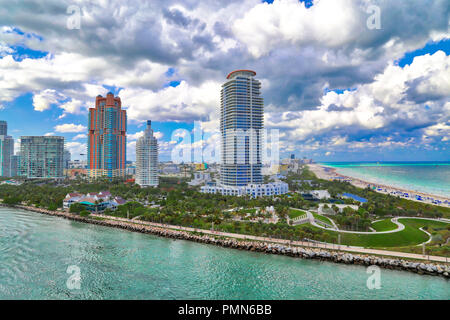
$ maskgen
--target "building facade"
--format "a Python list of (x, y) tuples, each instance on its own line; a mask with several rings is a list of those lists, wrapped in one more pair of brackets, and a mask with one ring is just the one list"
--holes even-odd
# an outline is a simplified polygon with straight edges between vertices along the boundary
[(19, 175), (29, 178), (64, 178), (64, 137), (58, 136), (21, 136), (20, 155)]
[(10, 136), (7, 135), (7, 121), (0, 121), (0, 176), (11, 177), (11, 158), (14, 154), (14, 139)]
[(121, 101), (119, 97), (115, 97), (110, 91), (105, 98), (100, 95), (96, 97), (95, 108), (89, 108), (88, 138), (88, 152), (87, 159), (89, 176), (93, 178), (102, 176), (111, 177), (124, 177), (126, 173), (126, 140), (127, 120), (126, 111), (121, 109)]
[(3, 120), (0, 120), (0, 135), (5, 135), (6, 137), (7, 133), (7, 122)]
[(136, 183), (141, 186), (158, 186), (159, 182), (158, 175), (158, 169), (159, 165), (158, 160), (158, 145), (157, 140), (154, 136), (153, 128), (152, 130), (151, 126), (151, 122), (152, 121), (148, 120), (146, 129), (143, 136), (138, 139), (136, 143)]
[(208, 182), (201, 188), (201, 192), (234, 196), (244, 196), (255, 197), (280, 195), (289, 192), (287, 183), (278, 180), (272, 183), (263, 184), (262, 168), (263, 164), (263, 132), (264, 106), (260, 91), (261, 83), (253, 77), (257, 74), (250, 70), (237, 70), (228, 74), (226, 82), (222, 85), (221, 96), (220, 121), (221, 139), (221, 150), (220, 183)]
[(257, 74), (253, 71), (247, 70), (238, 70), (230, 73), (227, 77), (227, 81), (222, 85), (221, 96), (220, 123), (221, 137), (221, 184), (228, 186), (245, 186), (249, 184), (260, 184), (263, 180), (261, 171), (262, 167), (262, 136), (264, 111), (263, 102), (260, 91), (261, 83), (253, 77)]
[(65, 149), (64, 152), (64, 169), (69, 169), (69, 164), (71, 160), (71, 154), (69, 150), (67, 149)]
[(18, 155), (15, 155), (11, 156), (11, 168), (10, 175), (11, 177), (15, 177), (19, 175), (20, 161), (20, 156)]

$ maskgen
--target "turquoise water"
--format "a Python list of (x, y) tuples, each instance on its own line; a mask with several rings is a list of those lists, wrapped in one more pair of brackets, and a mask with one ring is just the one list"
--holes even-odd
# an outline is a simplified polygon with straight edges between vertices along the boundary
[[(381, 270), (381, 290), (369, 290), (366, 285), (368, 275), (365, 267), (307, 260), (228, 249), (185, 241), (178, 241), (111, 228), (79, 223), (63, 219), (15, 209), (0, 208), (0, 299), (450, 299), (450, 282), (440, 277), (423, 276), (401, 271)], [(80, 268), (81, 288), (69, 290), (66, 283), (69, 276), (66, 272), (68, 267), (74, 265)]]
[(450, 162), (353, 162), (330, 162), (322, 164), (335, 168), (338, 173), (371, 182), (389, 185), (396, 187), (403, 188), (415, 191), (423, 192), (450, 198)]

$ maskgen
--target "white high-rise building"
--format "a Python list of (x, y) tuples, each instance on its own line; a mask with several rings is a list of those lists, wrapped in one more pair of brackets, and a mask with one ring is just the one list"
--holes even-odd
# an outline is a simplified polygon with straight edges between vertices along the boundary
[(221, 108), (220, 127), (222, 139), (221, 184), (228, 186), (246, 186), (249, 184), (261, 184), (263, 180), (261, 172), (262, 166), (262, 137), (264, 110), (263, 101), (260, 91), (261, 86), (260, 82), (253, 77), (257, 74), (250, 70), (238, 70), (230, 73), (227, 77), (227, 81), (222, 85), (221, 96)]
[(221, 160), (220, 183), (208, 182), (201, 188), (202, 192), (215, 194), (256, 197), (280, 195), (289, 192), (287, 183), (280, 181), (263, 185), (262, 167), (263, 163), (263, 153), (264, 105), (260, 90), (262, 85), (259, 80), (255, 79), (256, 73), (250, 70), (237, 70), (228, 74), (226, 82), (222, 85), (221, 96), (220, 121), (221, 141)]
[(151, 122), (149, 119), (147, 122), (147, 127), (143, 136), (138, 139), (136, 145), (136, 183), (141, 186), (152, 186), (156, 187), (159, 183), (158, 174), (158, 146), (157, 139), (154, 137), (153, 130), (151, 127)]
[(11, 176), (11, 158), (14, 154), (14, 139), (10, 136), (7, 135), (7, 121), (0, 121), (0, 176), (9, 177)]

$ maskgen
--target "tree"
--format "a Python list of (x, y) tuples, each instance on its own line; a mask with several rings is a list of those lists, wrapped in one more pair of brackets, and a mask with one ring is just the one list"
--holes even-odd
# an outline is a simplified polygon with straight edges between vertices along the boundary
[(69, 212), (74, 213), (78, 213), (82, 212), (85, 208), (82, 204), (78, 203), (75, 203), (71, 205), (69, 209)]
[(84, 210), (80, 212), (80, 216), (83, 217), (88, 217), (90, 214), (90, 212), (86, 210)]

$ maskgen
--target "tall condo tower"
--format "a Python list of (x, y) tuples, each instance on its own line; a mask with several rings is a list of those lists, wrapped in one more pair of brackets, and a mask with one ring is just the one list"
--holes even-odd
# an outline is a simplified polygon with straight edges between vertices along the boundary
[(63, 178), (64, 160), (64, 137), (60, 136), (21, 136), (20, 155), (20, 161), (19, 174), (28, 178)]
[(87, 157), (88, 165), (88, 175), (93, 178), (102, 176), (111, 177), (121, 177), (125, 176), (126, 170), (126, 139), (127, 121), (126, 110), (121, 110), (121, 101), (119, 97), (114, 97), (113, 93), (109, 92), (105, 98), (100, 95), (96, 97), (95, 108), (89, 108), (88, 141), (88, 153)]
[(2, 120), (0, 120), (0, 135), (5, 135), (6, 137), (7, 133), (7, 122)]
[(261, 184), (263, 180), (261, 171), (262, 169), (262, 137), (264, 109), (263, 104), (263, 99), (260, 92), (261, 83), (253, 77), (257, 74), (250, 70), (236, 70), (227, 75), (227, 81), (222, 85), (221, 96), (220, 127), (222, 140), (221, 141), (221, 184), (227, 186), (245, 186), (251, 184)]
[(141, 186), (158, 186), (159, 182), (158, 175), (158, 146), (157, 139), (154, 137), (153, 130), (151, 127), (151, 122), (152, 121), (148, 120), (146, 129), (143, 136), (138, 139), (136, 145), (136, 183)]
[(7, 135), (7, 121), (0, 121), (0, 176), (9, 177), (11, 176), (11, 158), (14, 154), (14, 139), (10, 136)]

